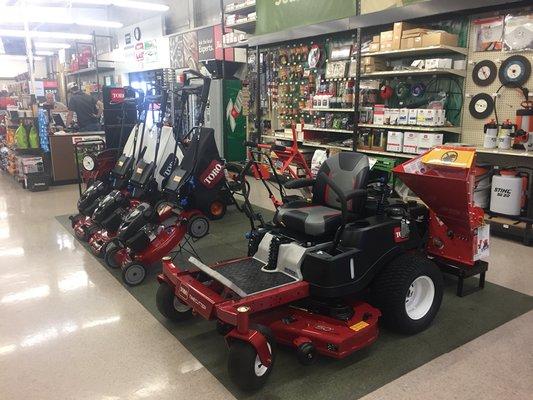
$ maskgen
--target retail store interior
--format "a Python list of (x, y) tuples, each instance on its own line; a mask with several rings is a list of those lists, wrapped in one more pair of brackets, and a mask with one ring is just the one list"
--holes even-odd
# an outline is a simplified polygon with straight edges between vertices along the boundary
[(449, 399), (524, 400), (533, 398), (533, 7), (530, 1), (474, 0), (174, 0), (0, 0), (0, 399), (109, 400), (132, 399)]

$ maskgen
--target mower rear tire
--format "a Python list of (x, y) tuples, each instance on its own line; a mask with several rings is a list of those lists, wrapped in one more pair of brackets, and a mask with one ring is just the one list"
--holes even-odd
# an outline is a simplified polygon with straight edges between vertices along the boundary
[(120, 267), (120, 264), (117, 262), (116, 257), (117, 253), (122, 249), (114, 243), (110, 242), (105, 247), (105, 252), (104, 259), (105, 263), (109, 268), (116, 269)]
[(192, 312), (192, 308), (181, 302), (176, 296), (173, 288), (168, 283), (164, 282), (159, 285), (156, 295), (156, 307), (163, 316), (172, 321), (179, 322), (187, 320), (193, 316)]
[(264, 326), (260, 325), (254, 325), (250, 328), (258, 331), (266, 338), (268, 347), (271, 353), (272, 361), (271, 365), (267, 367), (262, 364), (255, 349), (250, 343), (240, 340), (234, 340), (230, 342), (228, 362), (228, 368), (229, 376), (236, 385), (243, 390), (250, 391), (260, 389), (266, 382), (274, 366), (276, 352), (275, 345), (275, 341), (271, 330)]
[(142, 283), (146, 276), (146, 268), (141, 264), (133, 262), (130, 262), (122, 266), (122, 276), (123, 282), (130, 286), (136, 286)]
[(441, 272), (435, 263), (420, 253), (407, 253), (398, 257), (388, 264), (377, 276), (371, 286), (371, 291), (374, 305), (378, 307), (382, 313), (381, 319), (386, 327), (396, 332), (406, 334), (415, 334), (427, 329), (435, 317), (441, 305), (443, 294), (443, 278)]

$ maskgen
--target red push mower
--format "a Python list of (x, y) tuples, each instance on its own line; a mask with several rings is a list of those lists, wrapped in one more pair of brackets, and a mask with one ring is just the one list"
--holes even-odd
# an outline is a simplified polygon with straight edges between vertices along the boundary
[(221, 219), (225, 214), (227, 205), (234, 204), (240, 209), (233, 196), (236, 189), (240, 189), (242, 185), (227, 181), (225, 175), (225, 165), (219, 155), (212, 128), (195, 128), (188, 148), (181, 164), (175, 168), (168, 180), (164, 189), (164, 199), (153, 206), (143, 202), (128, 213), (119, 227), (116, 238), (107, 247), (105, 255), (106, 264), (111, 268), (121, 268), (123, 280), (127, 285), (134, 286), (140, 284), (146, 276), (146, 269), (179, 246), (179, 251), (184, 250), (197, 256), (191, 243), (209, 234), (209, 219)]
[(383, 181), (373, 182), (371, 192), (368, 180), (369, 165), (367, 155), (347, 151), (333, 156), (323, 163), (316, 178), (290, 181), (284, 185), (292, 189), (312, 186), (312, 202), (301, 200), (288, 202), (278, 209), (272, 224), (258, 229), (249, 236), (249, 256), (208, 266), (193, 257), (188, 260), (196, 267), (180, 270), (169, 257), (163, 258), (163, 273), (158, 276), (160, 284), (156, 298), (158, 310), (170, 320), (183, 322), (194, 315), (217, 321), (218, 331), (224, 334), (229, 348), (228, 371), (234, 383), (244, 389), (257, 389), (264, 385), (274, 366), (277, 343), (293, 347), (300, 362), (306, 364), (313, 362), (318, 354), (340, 359), (373, 343), (378, 335), (378, 319), (392, 330), (406, 334), (420, 333), (431, 324), (439, 309), (443, 295), (443, 279), (441, 269), (455, 269), (459, 271), (487, 270), (487, 264), (479, 259), (485, 252), (486, 227), (483, 221), (483, 211), (473, 205), (473, 170), (475, 149), (442, 147), (432, 150), (395, 168), (397, 174), (428, 206), (389, 198), (391, 188)]

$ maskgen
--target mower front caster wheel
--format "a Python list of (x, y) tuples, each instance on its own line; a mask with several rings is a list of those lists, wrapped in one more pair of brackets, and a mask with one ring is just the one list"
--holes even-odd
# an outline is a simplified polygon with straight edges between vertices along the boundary
[(157, 308), (162, 315), (171, 321), (180, 322), (189, 319), (193, 316), (191, 307), (188, 306), (180, 301), (176, 296), (172, 287), (164, 281), (159, 287), (156, 294), (156, 302)]
[(316, 348), (311, 342), (307, 342), (298, 346), (296, 352), (297, 358), (299, 362), (303, 365), (309, 365), (313, 364), (316, 360), (317, 353)]
[(122, 267), (122, 276), (123, 282), (130, 286), (136, 286), (143, 282), (146, 276), (146, 269), (143, 265), (134, 262), (130, 262)]
[(105, 250), (104, 259), (106, 265), (110, 268), (115, 269), (120, 267), (120, 264), (117, 262), (116, 257), (117, 253), (122, 249), (119, 247), (114, 243), (110, 242), (105, 246)]
[(263, 326), (257, 325), (250, 328), (260, 332), (266, 338), (268, 348), (271, 353), (272, 363), (268, 367), (262, 364), (258, 354), (255, 349), (250, 343), (240, 340), (234, 340), (230, 342), (228, 364), (228, 371), (231, 379), (238, 387), (244, 390), (256, 390), (262, 387), (266, 382), (273, 368), (275, 359), (275, 343), (271, 330)]

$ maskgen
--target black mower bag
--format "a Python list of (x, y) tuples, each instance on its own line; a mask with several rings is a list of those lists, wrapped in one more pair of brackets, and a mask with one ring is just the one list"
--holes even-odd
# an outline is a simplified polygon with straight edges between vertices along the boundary
[(84, 191), (78, 200), (77, 205), (78, 210), (80, 214), (87, 216), (92, 215), (94, 211), (98, 206), (98, 204), (101, 199), (101, 197), (105, 195), (108, 190), (108, 185), (101, 181), (95, 181), (91, 186)]

